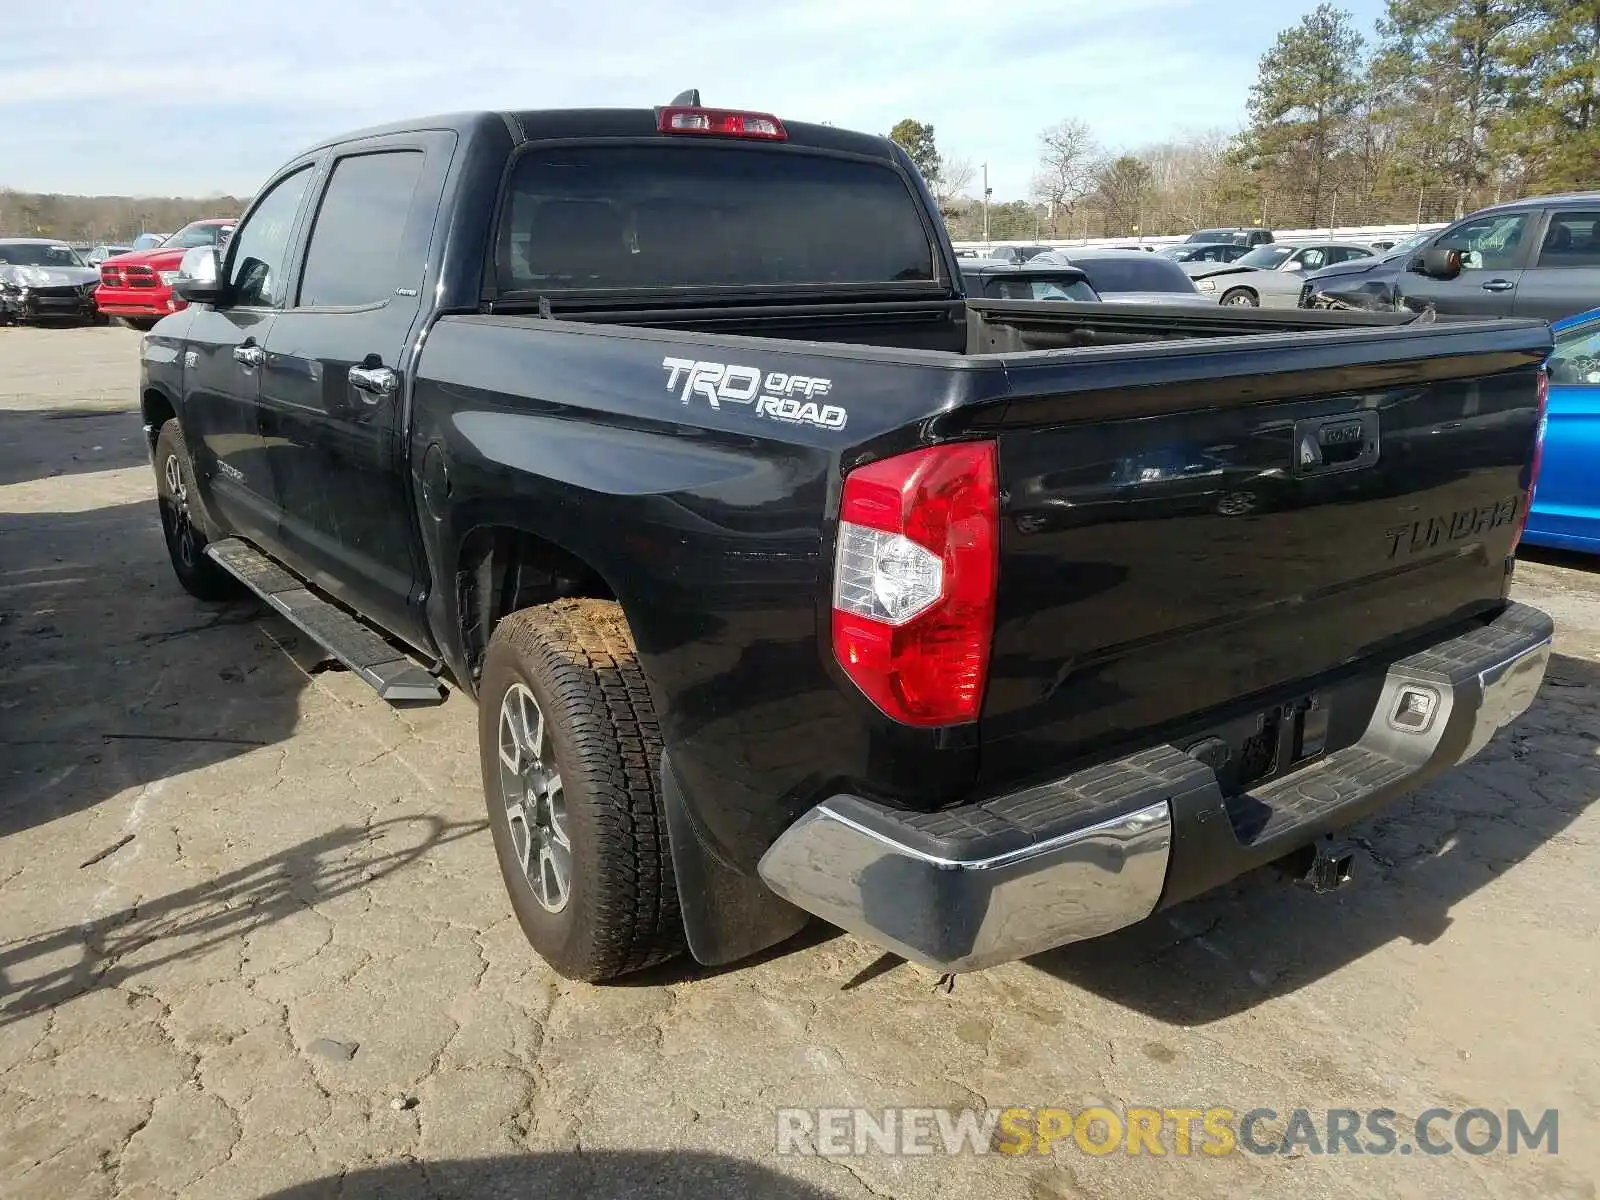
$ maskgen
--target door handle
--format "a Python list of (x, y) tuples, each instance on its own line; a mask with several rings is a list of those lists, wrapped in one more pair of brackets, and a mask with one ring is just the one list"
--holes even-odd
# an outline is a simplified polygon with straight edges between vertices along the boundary
[(1483, 290), (1494, 292), (1505, 292), (1513, 289), (1515, 285), (1513, 281), (1502, 279), (1493, 279), (1483, 283), (1481, 286)]
[(261, 366), (265, 361), (266, 356), (264, 350), (258, 346), (246, 343), (235, 347), (232, 352), (235, 361), (252, 368)]
[(374, 397), (381, 398), (390, 396), (397, 390), (399, 381), (397, 373), (391, 368), (382, 366), (372, 367), (350, 367), (348, 375), (351, 386)]

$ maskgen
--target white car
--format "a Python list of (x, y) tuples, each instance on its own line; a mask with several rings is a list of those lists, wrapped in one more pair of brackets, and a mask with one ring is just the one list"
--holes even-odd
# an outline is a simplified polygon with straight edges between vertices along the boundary
[(1233, 263), (1189, 263), (1179, 264), (1192, 278), (1200, 292), (1224, 306), (1297, 308), (1302, 283), (1307, 273), (1350, 260), (1375, 256), (1367, 244), (1341, 241), (1319, 241), (1300, 243), (1275, 243), (1259, 246)]

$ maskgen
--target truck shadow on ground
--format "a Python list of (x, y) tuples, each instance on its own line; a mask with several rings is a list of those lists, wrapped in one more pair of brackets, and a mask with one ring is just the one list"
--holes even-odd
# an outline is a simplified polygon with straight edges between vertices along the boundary
[(200, 958), (222, 945), (241, 945), (250, 934), (289, 915), (369, 885), (409, 866), (437, 847), (482, 832), (485, 822), (448, 822), (433, 816), (396, 817), (367, 826), (345, 825), (195, 885), (140, 901), (91, 921), (0, 944), (0, 1028), (95, 990), (116, 988), (177, 962)]
[(142, 466), (148, 461), (139, 411), (136, 407), (109, 409), (103, 405), (4, 411), (4, 443), (0, 447), (0, 487), (65, 476)]
[[(306, 673), (279, 650), (300, 647), (290, 627), (265, 614), (253, 600), (226, 605), (204, 605), (183, 593), (172, 574), (152, 499), (75, 511), (0, 512), (0, 838), (98, 804), (108, 797), (280, 741), (293, 732)], [(64, 503), (72, 485), (62, 484)]]
[(578, 1153), (544, 1153), (473, 1159), (412, 1162), (355, 1170), (301, 1184), (263, 1196), (260, 1200), (398, 1200), (543, 1200), (548, 1198), (583, 1197), (598, 1200), (640, 1200), (676, 1198), (683, 1200), (828, 1200), (834, 1194), (752, 1162), (720, 1154), (692, 1151), (597, 1151)]
[(1028, 960), (1041, 971), (1175, 1026), (1198, 1026), (1236, 1015), (1272, 998), (1289, 994), (1400, 938), (1419, 944), (1433, 943), (1451, 926), (1452, 908), (1513, 869), (1572, 825), (1600, 795), (1600, 765), (1588, 724), (1600, 703), (1600, 664), (1555, 654), (1539, 699), (1526, 715), (1500, 734), (1481, 755), (1380, 815), (1344, 833), (1359, 849), (1353, 881), (1331, 895), (1314, 895), (1265, 870), (1115, 934), (1048, 952)]

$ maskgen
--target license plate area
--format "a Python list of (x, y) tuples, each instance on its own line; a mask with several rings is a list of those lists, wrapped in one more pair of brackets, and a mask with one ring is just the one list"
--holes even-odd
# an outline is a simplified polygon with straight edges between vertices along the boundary
[(1232, 798), (1312, 762), (1327, 752), (1332, 705), (1321, 693), (1311, 693), (1214, 727), (1182, 748), (1215, 771), (1223, 798)]

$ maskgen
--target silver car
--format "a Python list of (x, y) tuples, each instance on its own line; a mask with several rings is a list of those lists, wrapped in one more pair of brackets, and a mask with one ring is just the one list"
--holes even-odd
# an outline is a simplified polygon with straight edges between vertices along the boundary
[(9, 238), (0, 240), (0, 322), (7, 323), (45, 319), (98, 320), (94, 297), (100, 274), (90, 266), (68, 244), (50, 239)]
[(1187, 263), (1179, 264), (1192, 278), (1201, 293), (1225, 306), (1297, 308), (1302, 281), (1307, 273), (1353, 259), (1374, 257), (1372, 247), (1362, 243), (1339, 241), (1294, 242), (1261, 245), (1232, 263)]

